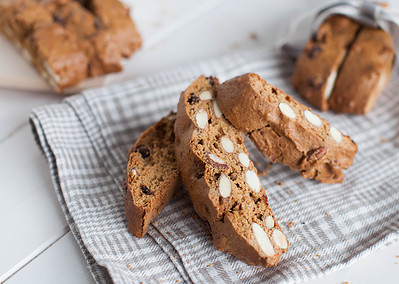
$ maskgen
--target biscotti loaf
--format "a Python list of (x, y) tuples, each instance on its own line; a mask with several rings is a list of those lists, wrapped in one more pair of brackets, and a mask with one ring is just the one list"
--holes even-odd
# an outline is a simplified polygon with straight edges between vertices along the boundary
[(294, 87), (298, 92), (302, 96), (310, 103), (323, 111), (330, 109), (336, 112), (363, 114), (371, 110), (378, 96), (390, 78), (394, 57), (393, 43), (390, 35), (379, 29), (367, 28), (344, 16), (335, 15), (328, 18), (319, 28), (317, 33), (307, 44), (297, 60), (291, 80)]
[(352, 165), (354, 156), (357, 151), (357, 146), (349, 137), (344, 135), (325, 120), (313, 113), (311, 109), (299, 103), (279, 89), (267, 83), (258, 74), (248, 73), (234, 78), (225, 82), (217, 88), (220, 107), (226, 118), (236, 127), (250, 137), (260, 151), (274, 163), (278, 162), (287, 165), (292, 169), (300, 172), (303, 177), (312, 178), (325, 183), (341, 183), (345, 175), (341, 171)]
[(173, 112), (156, 123), (142, 134), (130, 151), (126, 175), (126, 181), (124, 185), (126, 217), (127, 217), (129, 231), (137, 237), (143, 237), (147, 231), (150, 223), (168, 203), (176, 189), (181, 186), (181, 181), (174, 153), (174, 125), (176, 114)]
[(196, 80), (181, 94), (175, 126), (175, 152), (178, 165), (184, 183), (188, 189), (195, 210), (199, 216), (210, 224), (214, 246), (219, 250), (230, 253), (249, 264), (267, 266), (276, 265), (282, 253), (286, 252), (288, 248), (288, 242), (281, 229), (269, 205), (265, 191), (261, 186), (256, 169), (250, 160), (240, 132), (233, 127), (223, 116), (218, 106), (216, 88), (218, 82), (217, 78), (201, 76)]
[(301, 54), (297, 59), (295, 68), (292, 77), (292, 83), (295, 89), (307, 100), (313, 105), (324, 111), (328, 110), (328, 105), (327, 101), (330, 96), (333, 89), (339, 68), (347, 52), (347, 48), (353, 41), (360, 26), (354, 21), (346, 17), (336, 15), (327, 19), (320, 27), (313, 39), (309, 41)]
[(117, 0), (89, 0), (85, 1), (63, 0), (48, 0), (44, 1), (28, 0), (5, 0), (0, 2), (0, 30), (21, 52), (34, 66), (42, 77), (48, 82), (50, 86), (58, 92), (77, 84), (85, 78), (122, 70), (121, 57), (128, 57), (141, 46), (141, 39), (129, 14), (129, 10)]
[(380, 93), (390, 79), (395, 54), (394, 53), (393, 43), (390, 35), (380, 29), (362, 28), (351, 48), (339, 72), (332, 94), (328, 101), (329, 109), (338, 112), (360, 114), (364, 114), (370, 111), (374, 105)]

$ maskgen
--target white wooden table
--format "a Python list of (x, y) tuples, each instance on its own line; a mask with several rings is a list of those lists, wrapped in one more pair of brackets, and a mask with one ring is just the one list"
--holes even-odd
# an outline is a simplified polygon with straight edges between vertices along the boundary
[[(13, 283), (94, 283), (82, 254), (69, 229), (58, 202), (50, 177), (48, 165), (35, 143), (27, 121), (31, 109), (40, 105), (55, 103), (62, 100), (59, 96), (43, 91), (36, 92), (0, 87), (0, 278), (0, 282)], [(225, 54), (235, 49), (258, 45), (272, 47), (278, 36), (279, 29), (293, 15), (321, 3), (317, 0), (297, 1), (266, 1), (258, 0), (244, 1), (210, 0), (206, 1), (182, 0), (153, 0), (139, 1), (128, 1), (133, 3), (135, 20), (145, 40), (144, 47), (128, 63), (123, 73), (106, 77), (105, 82), (114, 82), (167, 69), (171, 67)], [(399, 283), (399, 241), (388, 246), (383, 247), (346, 268), (309, 283), (342, 283), (346, 281), (350, 283)], [(0, 52), (5, 48), (9, 48), (4, 40), (0, 42)], [(392, 0), (390, 4), (399, 9), (399, 3)]]

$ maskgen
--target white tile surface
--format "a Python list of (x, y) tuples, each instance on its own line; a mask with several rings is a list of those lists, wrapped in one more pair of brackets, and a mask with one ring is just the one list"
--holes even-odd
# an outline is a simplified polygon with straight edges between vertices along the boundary
[[(6, 283), (93, 283), (82, 255), (66, 224), (51, 183), (48, 166), (34, 142), (27, 121), (31, 107), (60, 101), (59, 96), (18, 90), (0, 89), (0, 270), (0, 282), (7, 279)], [(289, 21), (291, 16), (326, 1), (309, 0), (303, 1), (264, 1), (260, 0), (242, 1), (236, 0), (232, 1), (156, 0), (141, 1), (137, 0), (125, 0), (134, 6), (132, 12), (145, 41), (144, 48), (128, 61), (124, 72), (106, 77), (106, 82), (115, 82), (211, 57), (222, 55), (235, 49), (256, 45), (273, 46), (283, 25)], [(310, 283), (342, 283), (346, 280), (350, 283), (399, 283), (399, 241), (388, 247), (384, 247), (350, 266)], [(8, 70), (0, 67), (0, 84), (6, 85), (15, 84), (15, 79), (22, 84), (35, 84), (43, 89), (48, 89), (33, 71), (6, 42), (0, 38), (0, 66), (9, 66)], [(19, 64), (26, 67), (18, 70), (11, 68)], [(394, 7), (399, 8), (399, 2), (390, 1)]]

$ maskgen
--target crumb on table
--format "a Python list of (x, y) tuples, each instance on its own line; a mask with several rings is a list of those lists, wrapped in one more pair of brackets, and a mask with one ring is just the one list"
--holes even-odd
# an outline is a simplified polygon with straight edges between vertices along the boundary
[(250, 34), (250, 39), (254, 41), (257, 41), (258, 40), (258, 36), (257, 33), (253, 32)]

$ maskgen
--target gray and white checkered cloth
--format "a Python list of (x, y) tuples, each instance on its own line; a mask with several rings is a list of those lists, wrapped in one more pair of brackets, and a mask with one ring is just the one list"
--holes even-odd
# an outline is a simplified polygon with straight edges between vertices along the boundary
[[(268, 268), (252, 267), (230, 255), (216, 250), (213, 246), (206, 223), (197, 217), (185, 189), (180, 190), (152, 224), (146, 236), (140, 240), (129, 234), (125, 217), (122, 184), (124, 178), (128, 151), (142, 131), (176, 107), (180, 93), (200, 74), (215, 75), (222, 81), (246, 72), (255, 72), (304, 103), (291, 87), (289, 81), (293, 66), (293, 61), (269, 51), (256, 48), (141, 78), (137, 78), (122, 84), (86, 91), (81, 95), (68, 98), (61, 104), (39, 107), (32, 112), (31, 121), (34, 134), (49, 162), (54, 185), (68, 222), (86, 258), (95, 279), (100, 283), (162, 282), (227, 283), (286, 282), (295, 283), (320, 276), (345, 266), (389, 241), (397, 238), (399, 231), (399, 114), (399, 80), (392, 80), (378, 100), (372, 112), (365, 116), (339, 115), (329, 112), (321, 115), (344, 133), (350, 135), (360, 148), (342, 184), (329, 185), (303, 179), (299, 174), (282, 165), (272, 165), (268, 174), (261, 178), (272, 208), (290, 242), (290, 249), (282, 258), (277, 267)], [(268, 163), (247, 140), (251, 157), (261, 172)], [(284, 182), (283, 186), (276, 184), (276, 180)]]

